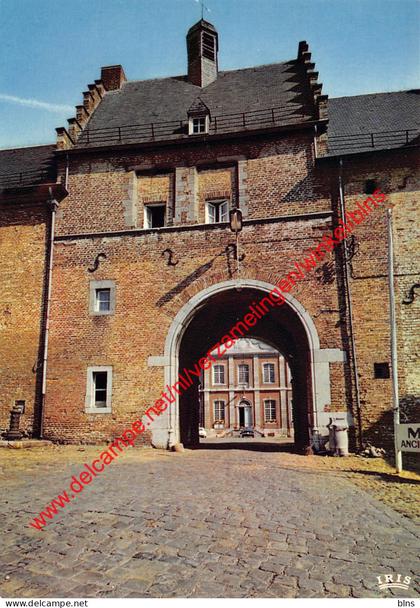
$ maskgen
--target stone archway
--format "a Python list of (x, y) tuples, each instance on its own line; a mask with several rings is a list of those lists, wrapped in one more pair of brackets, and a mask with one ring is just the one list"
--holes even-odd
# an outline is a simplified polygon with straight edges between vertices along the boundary
[[(325, 425), (327, 421), (324, 413), (326, 408), (331, 402), (331, 392), (329, 362), (344, 361), (344, 352), (337, 349), (321, 349), (318, 333), (312, 318), (300, 302), (288, 292), (283, 295), (287, 305), (296, 320), (296, 324), (300, 324), (301, 331), (307, 341), (308, 403), (308, 415), (309, 435), (315, 429), (326, 433)], [(263, 281), (250, 279), (224, 281), (206, 288), (194, 295), (178, 312), (172, 322), (166, 338), (164, 356), (149, 358), (149, 365), (164, 366), (164, 384), (171, 386), (178, 380), (181, 343), (191, 323), (196, 316), (215, 296), (232, 291), (254, 290), (261, 297), (272, 291), (275, 285)], [(152, 442), (155, 447), (168, 448), (181, 440), (180, 417), (180, 400), (177, 395), (175, 402), (154, 422), (152, 430)]]

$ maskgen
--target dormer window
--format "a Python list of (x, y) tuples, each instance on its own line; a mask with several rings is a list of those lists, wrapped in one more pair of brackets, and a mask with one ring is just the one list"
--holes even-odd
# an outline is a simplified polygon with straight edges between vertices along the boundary
[(204, 115), (202, 116), (189, 116), (189, 135), (196, 135), (205, 134), (209, 132), (209, 116)]
[(188, 128), (189, 135), (196, 135), (205, 134), (209, 132), (210, 120), (210, 112), (208, 108), (201, 98), (198, 97), (191, 106), (188, 111), (188, 118), (189, 130)]

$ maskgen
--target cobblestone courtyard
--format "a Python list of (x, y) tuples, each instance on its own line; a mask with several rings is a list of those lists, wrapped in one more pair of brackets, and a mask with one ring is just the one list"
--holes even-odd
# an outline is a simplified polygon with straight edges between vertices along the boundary
[(5, 597), (344, 597), (377, 597), (386, 596), (417, 597), (414, 580), (409, 591), (378, 591), (376, 576), (394, 572), (414, 577), (418, 544), (414, 522), (365, 491), (337, 468), (337, 459), (306, 458), (276, 451), (252, 451), (236, 449), (188, 451), (176, 454), (151, 450), (130, 450), (96, 479), (41, 532), (28, 526), (28, 522), (68, 485), (72, 475), (80, 472), (82, 464), (96, 457), (99, 447), (70, 447), (45, 450), (0, 450), (3, 499), (1, 507), (2, 533), (0, 563), (0, 596)]

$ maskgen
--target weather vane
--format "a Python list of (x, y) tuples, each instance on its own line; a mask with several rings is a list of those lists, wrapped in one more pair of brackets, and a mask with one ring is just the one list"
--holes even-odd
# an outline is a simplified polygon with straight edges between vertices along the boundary
[(211, 10), (204, 4), (203, 0), (195, 0), (199, 5), (200, 3), (201, 9), (201, 19), (204, 19), (204, 11), (211, 12)]

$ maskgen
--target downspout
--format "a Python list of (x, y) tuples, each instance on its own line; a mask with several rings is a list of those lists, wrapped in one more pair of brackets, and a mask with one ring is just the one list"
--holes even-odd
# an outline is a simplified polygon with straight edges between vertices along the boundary
[(69, 168), (69, 156), (67, 152), (66, 154), (66, 158), (65, 175), (65, 181), (64, 186), (67, 191), (68, 188)]
[(44, 337), (43, 352), (42, 375), (41, 405), (40, 420), (40, 438), (43, 438), (43, 431), (44, 415), (46, 392), (47, 366), (48, 362), (48, 344), (49, 338), (50, 316), (51, 296), (54, 246), (55, 230), (56, 212), (58, 207), (58, 203), (52, 196), (52, 192), (50, 188), (50, 197), (48, 203), (51, 209), (50, 231), (49, 238), (49, 249), (47, 273), (46, 309), (45, 310), (45, 322)]
[[(349, 257), (348, 250), (347, 239), (343, 239), (344, 257), (344, 283), (349, 315), (350, 341), (353, 362), (354, 380), (355, 392), (357, 411), (357, 415), (359, 435), (359, 448), (363, 450), (362, 431), (361, 406), (360, 401), (360, 389), (358, 371), (357, 355), (356, 350), (354, 332), (352, 299), (349, 280), (348, 263)], [(339, 184), (340, 212), (341, 218), (344, 223), (345, 219), (345, 205), (342, 170), (343, 168), (343, 161), (340, 157), (339, 166), (339, 174), (338, 178)]]

